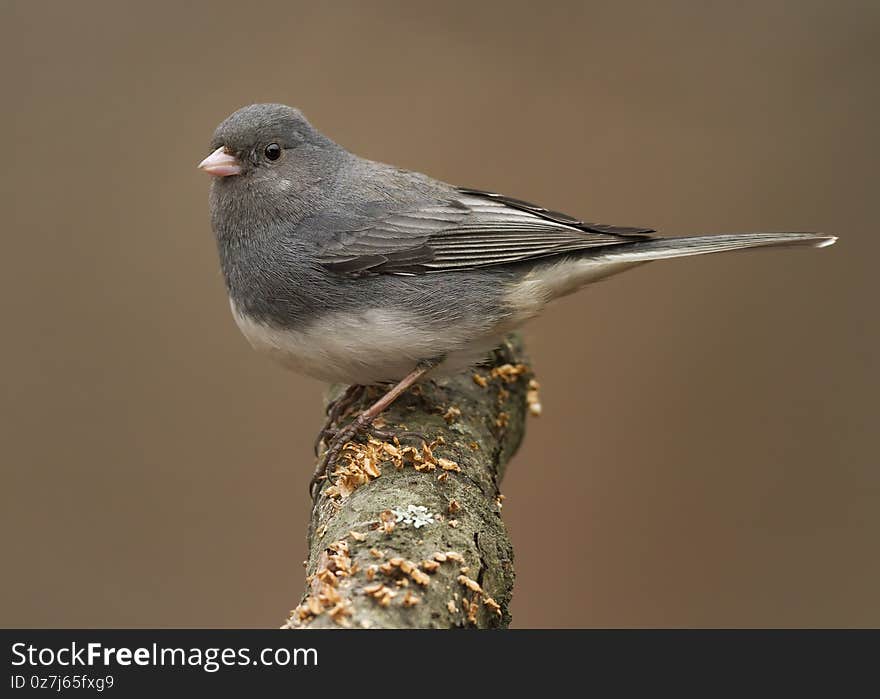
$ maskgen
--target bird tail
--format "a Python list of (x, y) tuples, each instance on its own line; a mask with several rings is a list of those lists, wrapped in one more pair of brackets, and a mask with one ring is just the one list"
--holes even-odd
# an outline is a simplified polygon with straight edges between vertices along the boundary
[(565, 256), (561, 260), (553, 258), (532, 270), (514, 292), (514, 304), (523, 307), (523, 318), (536, 314), (547, 300), (569, 294), (584, 286), (652, 261), (720, 252), (725, 252), (765, 247), (826, 247), (837, 241), (835, 236), (809, 232), (781, 232), (777, 233), (749, 233), (670, 238), (651, 238), (595, 248), (577, 257)]
[(656, 238), (619, 245), (605, 249), (604, 260), (625, 263), (635, 263), (697, 255), (765, 247), (811, 247), (818, 248), (830, 246), (836, 242), (837, 237), (813, 232), (781, 232), (777, 233), (749, 233), (670, 238)]

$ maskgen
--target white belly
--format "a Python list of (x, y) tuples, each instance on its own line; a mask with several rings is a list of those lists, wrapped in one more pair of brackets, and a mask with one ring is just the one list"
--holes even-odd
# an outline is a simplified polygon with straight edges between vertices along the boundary
[(476, 364), (501, 342), (505, 335), (536, 315), (553, 299), (572, 292), (585, 285), (640, 264), (631, 262), (622, 263), (600, 259), (578, 260), (567, 259), (538, 266), (507, 290), (507, 300), (510, 310), (504, 318), (474, 318), (439, 327), (427, 325), (415, 315), (399, 310), (369, 310), (328, 314), (301, 329), (279, 328), (242, 315), (230, 299), (233, 315), (240, 329), (253, 347), (293, 370), (329, 382), (365, 384), (399, 380), (412, 371), (420, 361), (446, 358), (431, 375), (449, 376)]
[(373, 309), (357, 313), (340, 313), (328, 315), (302, 329), (279, 328), (250, 318), (240, 313), (234, 303), (230, 300), (232, 312), (238, 326), (253, 347), (292, 370), (329, 382), (368, 384), (384, 381), (397, 381), (413, 370), (418, 362), (446, 356), (443, 365), (434, 371), (433, 375), (450, 375), (478, 362), (501, 341), (501, 335), (476, 326), (439, 329), (421, 328), (414, 317), (402, 312)]

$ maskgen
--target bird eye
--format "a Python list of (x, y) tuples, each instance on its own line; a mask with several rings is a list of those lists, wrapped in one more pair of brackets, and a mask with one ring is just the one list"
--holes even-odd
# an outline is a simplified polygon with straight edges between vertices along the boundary
[(275, 161), (280, 157), (282, 149), (277, 143), (272, 143), (267, 145), (264, 151), (266, 158), (271, 161)]

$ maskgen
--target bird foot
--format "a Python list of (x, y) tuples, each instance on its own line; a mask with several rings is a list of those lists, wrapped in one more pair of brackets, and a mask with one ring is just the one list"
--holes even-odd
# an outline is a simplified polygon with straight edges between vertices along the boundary
[(316, 488), (320, 482), (327, 479), (331, 465), (337, 461), (347, 443), (353, 440), (363, 433), (368, 430), (374, 418), (366, 413), (361, 413), (349, 424), (338, 429), (326, 428), (322, 431), (322, 435), (327, 434), (329, 441), (325, 441), (327, 448), (317, 465), (309, 484), (309, 491), (313, 498), (316, 493)]
[(338, 398), (327, 406), (325, 423), (317, 436), (314, 446), (314, 451), (316, 458), (320, 453), (320, 446), (322, 442), (328, 446), (338, 431), (335, 425), (356, 402), (364, 395), (365, 387), (360, 385), (350, 385)]
[[(329, 467), (336, 462), (346, 444), (370, 427), (375, 419), (403, 393), (412, 386), (435, 366), (441, 360), (435, 360), (427, 362), (420, 362), (415, 369), (393, 386), (381, 397), (367, 409), (359, 414), (351, 423), (337, 430), (327, 443), (327, 448), (311, 479), (309, 487), (310, 494), (314, 497), (318, 492), (317, 487), (321, 480), (327, 480)], [(328, 425), (333, 425), (353, 403), (356, 398), (362, 396), (363, 387), (349, 387), (341, 400), (345, 407), (334, 406), (328, 413), (328, 422), (319, 438), (317, 446), (325, 439)]]

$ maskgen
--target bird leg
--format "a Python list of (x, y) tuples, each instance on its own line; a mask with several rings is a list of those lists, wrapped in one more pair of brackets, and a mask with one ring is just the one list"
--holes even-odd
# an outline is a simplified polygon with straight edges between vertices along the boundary
[(354, 384), (348, 386), (343, 393), (334, 401), (329, 404), (327, 408), (327, 418), (324, 425), (318, 434), (314, 446), (315, 455), (319, 456), (319, 448), (322, 441), (327, 444), (338, 431), (333, 427), (339, 420), (351, 407), (355, 403), (361, 398), (365, 390), (365, 386)]
[(360, 413), (352, 422), (338, 430), (327, 445), (327, 450), (317, 466), (310, 482), (309, 491), (314, 497), (316, 485), (323, 479), (327, 477), (329, 468), (337, 460), (346, 444), (369, 427), (376, 418), (385, 410), (401, 395), (437, 365), (437, 361), (419, 362), (416, 368), (391, 388), (366, 410)]

